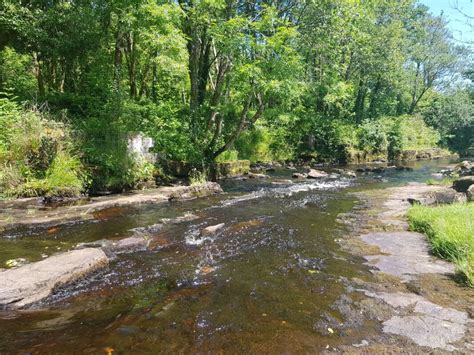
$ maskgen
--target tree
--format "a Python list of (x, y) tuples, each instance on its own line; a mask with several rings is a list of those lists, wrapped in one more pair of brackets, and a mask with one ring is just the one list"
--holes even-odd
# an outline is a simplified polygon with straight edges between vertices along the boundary
[(427, 92), (427, 91), (436, 86), (441, 87), (446, 82), (450, 80), (455, 73), (456, 66), (458, 62), (458, 55), (459, 49), (454, 46), (451, 42), (451, 34), (447, 28), (445, 20), (441, 17), (434, 17), (428, 13), (428, 8), (421, 5), (414, 9), (412, 21), (408, 24), (409, 34), (408, 60), (407, 64), (408, 78), (410, 85), (411, 98), (408, 110), (408, 113), (413, 113), (420, 101)]

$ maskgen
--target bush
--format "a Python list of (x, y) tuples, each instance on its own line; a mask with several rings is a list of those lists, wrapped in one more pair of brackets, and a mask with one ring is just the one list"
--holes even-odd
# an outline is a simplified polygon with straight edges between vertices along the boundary
[(271, 130), (265, 127), (254, 127), (253, 129), (243, 133), (235, 143), (235, 148), (238, 152), (238, 158), (249, 160), (253, 162), (260, 161), (271, 161), (292, 159), (294, 157), (294, 153), (284, 134), (284, 130), (275, 129)]
[(440, 140), (440, 133), (426, 124), (421, 116), (410, 116), (406, 115), (400, 117), (400, 132), (402, 139), (402, 144), (403, 150), (416, 150), (433, 148), (437, 146)]
[(384, 152), (388, 150), (387, 127), (384, 127), (381, 121), (374, 121), (366, 120), (359, 128), (357, 131), (358, 147), (360, 150), (377, 153)]
[(357, 138), (355, 134), (355, 129), (352, 124), (339, 120), (335, 120), (327, 118), (319, 117), (308, 126), (300, 128), (304, 139), (299, 142), (299, 147), (298, 152), (300, 156), (311, 156), (316, 157), (320, 160), (330, 161), (345, 162), (347, 150), (357, 145)]
[(220, 155), (218, 156), (216, 160), (217, 162), (234, 161), (239, 159), (239, 153), (238, 151), (234, 149), (235, 150), (229, 150), (224, 152)]
[(56, 122), (34, 108), (30, 109), (23, 109), (11, 100), (5, 99), (0, 99), (0, 124), (4, 128), (0, 134), (0, 195), (9, 197), (32, 196), (78, 196), (84, 187), (85, 176), (83, 167), (78, 157), (74, 155), (72, 141), (68, 127), (61, 123)]
[(191, 186), (201, 185), (205, 183), (206, 183), (207, 180), (208, 172), (204, 171), (201, 171), (195, 168), (193, 168), (190, 173), (189, 176), (189, 181)]

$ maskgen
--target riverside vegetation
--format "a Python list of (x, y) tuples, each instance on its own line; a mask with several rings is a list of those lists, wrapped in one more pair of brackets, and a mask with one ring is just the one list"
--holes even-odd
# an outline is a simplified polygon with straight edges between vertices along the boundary
[[(155, 353), (157, 348), (166, 353), (389, 353), (472, 352), (474, 341), (474, 224), (474, 129), (473, 44), (456, 42), (443, 15), (435, 16), (417, 0), (193, 0), (1, 0), (0, 5), (0, 308), (0, 353)], [(350, 169), (337, 165), (362, 164)], [(231, 175), (246, 175), (210, 182)]]
[(440, 146), (463, 154), (472, 147), (474, 129), (471, 49), (454, 42), (444, 17), (433, 16), (425, 6), (411, 0), (401, 1), (378, 0), (363, 2), (348, 0), (326, 1), (240, 1), (208, 0), (202, 1), (120, 0), (40, 1), (28, 2), (4, 0), (0, 6), (0, 194), (5, 197), (30, 196), (75, 196), (83, 192), (133, 188), (162, 174), (159, 167), (136, 159), (127, 152), (127, 135), (140, 131), (156, 140), (154, 149), (162, 160), (190, 161), (205, 167), (216, 160), (249, 159), (253, 161), (294, 160), (301, 158), (343, 163), (352, 152), (366, 152), (387, 159), (397, 159), (403, 150), (416, 150)]
[(432, 207), (417, 205), (412, 207), (408, 215), (411, 229), (426, 234), (430, 241), (434, 253), (439, 256), (455, 263), (459, 272), (465, 276), (467, 282), (471, 287), (474, 286), (474, 203), (458, 204)]

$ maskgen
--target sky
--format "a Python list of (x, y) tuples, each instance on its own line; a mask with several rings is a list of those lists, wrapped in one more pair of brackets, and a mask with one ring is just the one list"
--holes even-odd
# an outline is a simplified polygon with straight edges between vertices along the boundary
[[(440, 15), (442, 11), (443, 14), (449, 22), (449, 27), (451, 30), (455, 39), (462, 42), (473, 43), (474, 41), (474, 0), (420, 0), (419, 2), (424, 4), (429, 7), (431, 12), (435, 15)], [(464, 16), (458, 11), (455, 9), (456, 4), (462, 12), (472, 17), (471, 19)]]

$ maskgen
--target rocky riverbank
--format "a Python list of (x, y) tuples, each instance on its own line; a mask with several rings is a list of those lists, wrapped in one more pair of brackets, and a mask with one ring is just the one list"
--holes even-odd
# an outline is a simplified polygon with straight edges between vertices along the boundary
[[(382, 323), (384, 336), (370, 340), (363, 348), (365, 352), (385, 352), (424, 353), (434, 351), (456, 351), (467, 353), (474, 351), (474, 324), (472, 317), (474, 310), (474, 291), (455, 282), (456, 277), (453, 265), (432, 256), (425, 235), (408, 231), (406, 213), (413, 202), (430, 200), (435, 196), (450, 193), (452, 189), (441, 186), (430, 186), (418, 183), (400, 187), (388, 188), (384, 190), (370, 190), (357, 193), (362, 202), (356, 213), (341, 216), (341, 221), (347, 224), (352, 231), (352, 237), (340, 241), (344, 248), (364, 258), (373, 271), (377, 282), (368, 282), (358, 279), (345, 280), (350, 293), (361, 292), (369, 298), (362, 304), (345, 305), (346, 312), (367, 312), (371, 309), (373, 319)], [(354, 351), (350, 348), (342, 347), (344, 351)]]
[[(108, 265), (110, 261), (120, 254), (146, 250), (151, 245), (156, 248), (150, 235), (157, 233), (166, 224), (177, 224), (195, 219), (197, 216), (187, 214), (173, 219), (164, 219), (159, 223), (146, 227), (137, 228), (130, 231), (133, 236), (119, 240), (108, 240), (104, 239), (89, 243), (81, 243), (77, 245), (75, 250), (57, 254), (40, 261), (23, 265), (19, 262), (14, 263), (16, 267), (6, 270), (0, 269), (0, 307), (16, 309), (30, 306), (47, 297), (58, 288), (76, 281)], [(5, 224), (6, 228), (24, 224), (56, 225), (72, 221), (78, 218), (83, 219), (93, 218), (93, 212), (102, 211), (112, 207), (133, 205), (143, 203), (149, 204), (172, 200), (184, 200), (222, 193), (221, 187), (215, 183), (207, 183), (201, 185), (158, 189), (144, 193), (135, 193), (105, 198), (97, 198), (84, 205), (63, 207), (52, 216), (46, 215), (41, 217), (24, 215), (15, 224)], [(20, 209), (16, 214), (26, 213)]]
[(81, 221), (94, 219), (94, 214), (110, 208), (123, 207), (142, 204), (155, 204), (170, 201), (186, 200), (223, 193), (219, 184), (212, 182), (208, 182), (203, 184), (190, 186), (169, 186), (140, 191), (133, 191), (126, 193), (108, 196), (95, 197), (76, 201), (57, 208), (48, 208), (48, 206), (43, 204), (42, 199), (25, 199), (5, 201), (0, 201), (0, 231), (4, 231), (23, 226), (44, 227), (51, 227), (75, 221)]

